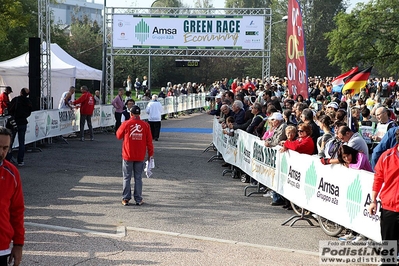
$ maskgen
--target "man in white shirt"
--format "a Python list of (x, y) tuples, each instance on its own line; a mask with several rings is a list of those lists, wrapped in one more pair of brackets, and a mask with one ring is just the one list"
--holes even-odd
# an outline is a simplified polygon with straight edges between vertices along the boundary
[(146, 112), (148, 115), (148, 122), (149, 122), (153, 140), (158, 141), (160, 133), (161, 125), (161, 116), (163, 111), (163, 107), (159, 101), (157, 100), (158, 96), (154, 94), (152, 97), (152, 99), (148, 104), (146, 108)]
[(71, 86), (69, 90), (63, 93), (60, 99), (60, 100), (59, 104), (58, 109), (68, 108), (73, 109), (73, 107), (69, 104), (74, 100), (73, 98), (75, 91), (75, 87), (73, 86)]

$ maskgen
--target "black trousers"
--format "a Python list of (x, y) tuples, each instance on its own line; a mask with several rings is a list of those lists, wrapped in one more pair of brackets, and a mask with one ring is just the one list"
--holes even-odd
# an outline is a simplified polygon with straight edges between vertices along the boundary
[(122, 113), (116, 112), (115, 113), (115, 121), (116, 119), (114, 130), (115, 130), (115, 134), (116, 132), (120, 126), (121, 125), (121, 121)]
[(161, 125), (161, 121), (149, 121), (150, 128), (151, 130), (153, 140), (154, 139), (158, 139), (160, 134)]
[(395, 240), (399, 242), (399, 212), (395, 212), (387, 210), (381, 209), (381, 224), (380, 222), (382, 240)]
[(0, 256), (0, 266), (9, 266), (8, 261), (8, 259), (10, 255), (6, 255), (4, 256)]

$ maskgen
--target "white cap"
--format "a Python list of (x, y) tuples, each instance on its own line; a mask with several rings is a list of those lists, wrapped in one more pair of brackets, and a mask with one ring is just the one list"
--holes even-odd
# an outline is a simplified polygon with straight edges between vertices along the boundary
[(328, 107), (326, 108), (331, 107), (337, 110), (339, 107), (337, 102), (333, 101), (334, 102), (330, 102), (327, 106)]
[(274, 112), (271, 116), (268, 117), (269, 120), (283, 120), (283, 118), (282, 114), (278, 112)]

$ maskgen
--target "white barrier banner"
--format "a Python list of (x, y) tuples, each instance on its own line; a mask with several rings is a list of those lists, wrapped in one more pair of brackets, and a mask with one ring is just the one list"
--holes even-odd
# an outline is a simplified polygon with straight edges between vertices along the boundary
[(214, 118), (213, 137), (213, 144), (222, 155), (225, 161), (241, 169), (254, 179), (274, 190), (297, 205), (365, 236), (376, 241), (381, 241), (380, 230), (380, 213), (370, 216), (368, 209), (374, 174), (366, 171), (350, 169), (340, 165), (323, 165), (317, 157), (301, 154), (291, 150), (280, 154), (279, 147), (270, 148), (264, 147), (264, 142), (258, 138), (238, 129), (233, 137), (225, 135), (218, 121)]
[[(54, 137), (73, 133), (79, 131), (80, 113), (79, 109), (54, 109), (50, 110), (46, 110), (34, 111), (28, 119), (28, 123), (25, 138), (25, 142), (26, 144), (50, 137)], [(188, 96), (180, 97), (168, 97), (165, 99), (159, 99), (164, 108), (164, 114), (176, 112), (177, 105), (178, 101), (182, 102), (182, 106), (187, 106), (188, 101), (195, 101), (198, 103), (197, 108), (206, 106), (205, 98), (206, 94), (203, 93), (199, 94), (192, 94)], [(96, 105), (93, 112), (92, 121), (93, 128), (114, 126), (115, 122), (114, 114), (112, 105)], [(148, 101), (139, 101), (135, 103), (141, 108), (141, 119), (144, 120), (148, 119), (145, 109), (148, 104)], [(18, 147), (18, 137), (16, 136), (13, 147)], [(0, 121), (4, 126), (6, 121), (6, 117), (3, 117)], [(87, 129), (87, 123), (85, 123), (85, 129)]]

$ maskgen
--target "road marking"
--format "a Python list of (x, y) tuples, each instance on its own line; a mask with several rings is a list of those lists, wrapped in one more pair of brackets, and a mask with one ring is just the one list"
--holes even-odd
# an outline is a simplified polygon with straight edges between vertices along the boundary
[(272, 250), (281, 251), (292, 253), (305, 254), (303, 255), (317, 256), (321, 255), (317, 252), (313, 252), (309, 251), (292, 249), (277, 247), (258, 244), (255, 244), (244, 242), (214, 238), (201, 236), (192, 235), (180, 233), (164, 231), (148, 229), (132, 227), (126, 227), (127, 231), (132, 231), (152, 233), (159, 234), (167, 235), (177, 237), (182, 237), (192, 239), (208, 241), (216, 242), (221, 243), (233, 244), (242, 246), (259, 248)]
[(86, 233), (91, 234), (108, 237), (125, 237), (126, 235), (126, 227), (122, 226), (117, 227), (116, 231), (118, 232), (115, 234), (99, 232), (98, 231), (82, 229), (67, 227), (52, 225), (35, 223), (29, 222), (24, 222), (25, 226), (30, 226), (44, 228), (53, 229), (51, 230), (67, 231), (81, 233)]
[(25, 222), (25, 226), (29, 226), (36, 227), (45, 228), (53, 230), (65, 231), (81, 233), (86, 233), (100, 236), (109, 237), (124, 237), (127, 235), (127, 231), (135, 231), (139, 232), (159, 234), (171, 236), (175, 237), (179, 237), (198, 240), (208, 241), (220, 243), (237, 245), (271, 250), (282, 251), (290, 253), (295, 253), (313, 256), (319, 256), (319, 252), (314, 252), (302, 250), (284, 248), (244, 242), (214, 238), (187, 234), (172, 232), (156, 230), (142, 228), (132, 227), (118, 226), (115, 234), (99, 232), (98, 231), (82, 229), (67, 227), (52, 225), (35, 223), (29, 222)]

